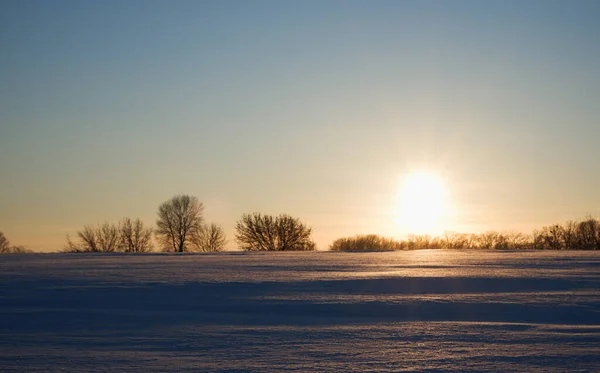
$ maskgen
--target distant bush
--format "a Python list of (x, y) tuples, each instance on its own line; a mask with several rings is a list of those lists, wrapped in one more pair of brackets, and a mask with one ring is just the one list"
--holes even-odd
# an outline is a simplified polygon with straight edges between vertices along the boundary
[(532, 248), (531, 239), (523, 234), (516, 232), (504, 232), (488, 231), (474, 236), (474, 243), (473, 248), (489, 250), (511, 250), (528, 249)]
[(426, 249), (439, 249), (443, 248), (441, 238), (437, 237), (433, 237), (428, 235), (410, 235), (407, 240), (401, 241), (404, 247), (409, 250)]
[(107, 222), (101, 225), (95, 226), (86, 225), (83, 229), (77, 232), (77, 239), (74, 243), (67, 234), (67, 242), (63, 252), (148, 252), (152, 250), (152, 230), (144, 227), (143, 222), (139, 219), (133, 220), (126, 218), (116, 224), (112, 224)]
[(11, 246), (9, 241), (1, 231), (0, 234), (0, 254), (14, 254), (33, 253), (33, 251), (29, 249), (27, 249), (23, 246)]
[(382, 237), (374, 234), (370, 234), (366, 235), (358, 235), (351, 237), (340, 238), (334, 241), (330, 246), (330, 250), (335, 251), (382, 251), (401, 250), (406, 248), (402, 242), (396, 241), (394, 239)]
[(34, 253), (34, 251), (30, 249), (25, 248), (25, 247), (21, 245), (19, 246), (11, 246), (6, 253), (11, 254), (27, 254)]

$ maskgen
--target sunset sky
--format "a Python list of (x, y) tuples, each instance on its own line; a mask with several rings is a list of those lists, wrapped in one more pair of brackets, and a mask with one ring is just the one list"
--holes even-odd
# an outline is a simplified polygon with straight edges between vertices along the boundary
[(398, 205), (404, 179), (414, 173), (427, 172), (444, 181), (447, 206), (440, 228), (474, 233), (492, 229), (529, 231), (543, 225), (600, 213), (600, 1), (93, 1), (50, 1), (1, 0), (0, 8), (0, 229), (12, 243), (43, 251), (60, 250), (67, 235), (86, 225), (137, 217), (154, 226), (158, 204), (179, 193), (191, 194), (204, 203), (206, 219), (222, 224), (234, 249), (233, 226), (243, 212), (288, 213), (312, 226), (319, 249), (325, 249), (335, 238), (364, 232), (399, 237), (409, 233)]

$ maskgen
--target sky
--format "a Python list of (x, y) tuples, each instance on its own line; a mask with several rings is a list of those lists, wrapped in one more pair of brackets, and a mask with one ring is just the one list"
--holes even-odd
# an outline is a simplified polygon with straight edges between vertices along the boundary
[(63, 248), (66, 237), (86, 225), (137, 217), (154, 226), (158, 205), (177, 194), (191, 194), (205, 204), (205, 219), (221, 224), (228, 235), (228, 248), (235, 248), (233, 226), (243, 213), (290, 214), (312, 227), (317, 246), (323, 250), (336, 238), (369, 232), (397, 238), (409, 233), (397, 220), (399, 186), (406, 175), (427, 169), (444, 179), (451, 208), (444, 220), (443, 229), (475, 233), (492, 229), (529, 231), (537, 227), (600, 214), (600, 42), (600, 1), (246, 1), (62, 1), (2, 0), (0, 8), (0, 229), (12, 243), (47, 252)]

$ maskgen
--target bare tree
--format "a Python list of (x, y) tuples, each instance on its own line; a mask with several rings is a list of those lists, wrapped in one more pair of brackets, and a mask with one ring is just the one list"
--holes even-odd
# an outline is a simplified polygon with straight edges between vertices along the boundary
[(203, 216), (202, 218), (203, 206), (196, 197), (185, 195), (178, 195), (161, 204), (158, 209), (158, 213), (157, 228), (155, 233), (164, 250), (167, 251), (182, 252), (191, 250), (190, 243), (197, 239), (202, 230)]
[(407, 249), (411, 250), (434, 249), (438, 249), (441, 247), (442, 241), (436, 238), (429, 235), (409, 235), (406, 244)]
[(523, 249), (527, 249), (530, 245), (530, 241), (527, 236), (520, 232), (514, 231), (504, 232), (505, 241), (508, 249), (512, 250)]
[(6, 253), (10, 252), (10, 243), (9, 241), (1, 231), (0, 234), (0, 253)]
[(580, 221), (570, 221), (562, 225), (557, 224), (543, 227), (542, 229), (534, 231), (532, 246), (537, 249), (554, 250), (600, 250), (600, 220), (590, 216)]
[(580, 222), (577, 226), (577, 232), (579, 240), (579, 249), (586, 250), (600, 250), (600, 222), (596, 219), (591, 217), (587, 217), (586, 219)]
[(67, 234), (67, 243), (64, 251), (71, 252), (110, 252), (121, 251), (120, 229), (118, 225), (112, 224), (105, 222), (104, 224), (96, 226), (87, 225), (81, 230), (77, 232), (78, 242), (73, 242)]
[(556, 223), (555, 225), (543, 227), (540, 231), (534, 231), (534, 246), (539, 249), (552, 250), (559, 250), (563, 249), (562, 236), (562, 227)]
[(113, 252), (121, 250), (120, 234), (118, 225), (104, 223), (97, 231), (97, 237), (99, 245), (100, 250), (104, 252)]
[(302, 224), (300, 220), (284, 214), (276, 217), (254, 213), (252, 214), (244, 214), (241, 219), (236, 225), (236, 240), (242, 250), (251, 251), (290, 251), (295, 250), (304, 251), (315, 250), (316, 246), (310, 237), (312, 232), (312, 229)]
[(128, 252), (148, 252), (152, 250), (152, 229), (148, 228), (145, 228), (143, 223), (138, 217), (135, 221), (128, 218), (124, 218), (120, 225), (120, 238), (123, 251)]
[(459, 249), (463, 247), (464, 245), (463, 238), (462, 240), (462, 235), (456, 232), (450, 231), (445, 231), (443, 235), (440, 240), (441, 240), (442, 246), (447, 249)]
[(577, 223), (573, 221), (568, 221), (562, 228), (562, 241), (563, 245), (566, 250), (572, 250), (576, 248), (578, 243), (577, 236)]
[(84, 249), (80, 251), (96, 252), (103, 251), (100, 248), (96, 233), (96, 228), (91, 226), (86, 225), (82, 230), (77, 232), (77, 235), (81, 243), (80, 247)]
[(199, 235), (193, 239), (193, 244), (196, 251), (205, 252), (214, 252), (223, 251), (224, 247), (226, 243), (226, 237), (224, 232), (221, 226), (217, 224), (212, 223), (202, 227), (202, 229)]
[(139, 219), (133, 220), (129, 218), (125, 218), (122, 222), (115, 224), (105, 222), (104, 224), (95, 226), (87, 225), (81, 230), (77, 232), (77, 238), (75, 242), (67, 234), (66, 243), (63, 252), (118, 252), (122, 251), (129, 252), (146, 252), (152, 250), (151, 235), (153, 230), (144, 228), (143, 222)]
[(481, 233), (477, 236), (477, 244), (478, 248), (483, 249), (489, 250), (502, 248), (504, 240), (503, 236), (499, 232), (493, 231), (489, 231)]

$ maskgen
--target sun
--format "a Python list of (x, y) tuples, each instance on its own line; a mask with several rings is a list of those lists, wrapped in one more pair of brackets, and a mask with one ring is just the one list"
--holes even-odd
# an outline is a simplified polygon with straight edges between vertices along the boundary
[(448, 192), (445, 180), (436, 173), (428, 171), (418, 171), (408, 174), (402, 181), (398, 193), (397, 215), (396, 220), (400, 226), (401, 230), (408, 234), (429, 235), (437, 235), (442, 233), (444, 229), (442, 221), (447, 212), (447, 198)]

